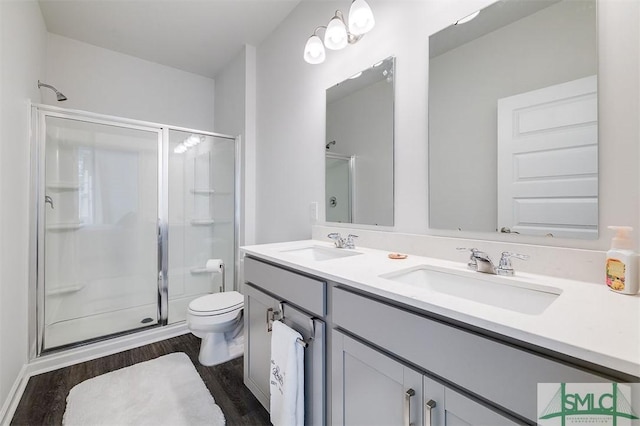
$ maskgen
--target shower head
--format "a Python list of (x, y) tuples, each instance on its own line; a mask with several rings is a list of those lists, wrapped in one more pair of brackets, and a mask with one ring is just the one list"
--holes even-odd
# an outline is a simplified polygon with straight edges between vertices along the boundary
[(331, 145), (335, 145), (336, 143), (336, 141), (335, 140), (330, 142), (325, 145), (327, 151), (328, 150), (329, 150), (331, 146)]
[(56, 88), (50, 85), (43, 83), (38, 80), (38, 88), (45, 87), (50, 89), (54, 91), (56, 95), (57, 99), (58, 102), (67, 100), (67, 97), (56, 89)]

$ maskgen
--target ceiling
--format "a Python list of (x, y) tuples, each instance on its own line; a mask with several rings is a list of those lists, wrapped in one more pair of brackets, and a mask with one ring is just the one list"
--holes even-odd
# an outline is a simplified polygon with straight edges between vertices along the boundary
[(150, 61), (208, 77), (213, 78), (219, 70), (239, 53), (244, 44), (258, 46), (286, 17), (301, 0), (39, 0), (46, 27), (49, 32)]

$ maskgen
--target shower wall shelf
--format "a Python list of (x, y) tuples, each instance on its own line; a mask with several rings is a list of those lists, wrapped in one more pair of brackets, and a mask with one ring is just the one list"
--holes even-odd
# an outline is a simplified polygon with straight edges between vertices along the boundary
[(63, 295), (77, 292), (81, 290), (85, 287), (85, 283), (75, 283), (70, 285), (62, 286), (53, 285), (51, 289), (47, 288), (46, 294), (52, 296), (59, 295)]
[(212, 189), (193, 189), (190, 191), (192, 194), (199, 195), (211, 195), (215, 193), (216, 191)]
[(67, 222), (65, 223), (51, 223), (46, 225), (46, 229), (48, 230), (55, 231), (68, 231), (77, 230), (83, 227), (85, 225), (81, 222)]
[(216, 224), (228, 224), (232, 223), (232, 220), (222, 220), (210, 218), (205, 218), (207, 219), (192, 219), (190, 222), (192, 226), (208, 226)]
[(46, 184), (47, 189), (58, 190), (79, 190), (81, 185), (77, 182), (67, 181), (68, 182), (62, 181), (58, 181), (60, 182), (50, 182)]
[(196, 226), (208, 226), (212, 225), (217, 222), (213, 219), (211, 218), (208, 218), (204, 219), (193, 219), (190, 221), (191, 225)]

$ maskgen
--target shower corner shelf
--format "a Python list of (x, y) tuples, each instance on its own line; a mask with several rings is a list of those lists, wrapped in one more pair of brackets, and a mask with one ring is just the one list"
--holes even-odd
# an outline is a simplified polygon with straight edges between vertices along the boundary
[(208, 226), (213, 225), (217, 222), (214, 219), (210, 218), (206, 218), (202, 219), (194, 219), (190, 220), (191, 225), (196, 226)]
[(85, 225), (81, 222), (63, 222), (59, 223), (51, 223), (46, 225), (46, 229), (52, 231), (68, 231), (77, 230), (83, 227)]
[(71, 181), (56, 181), (54, 182), (50, 182), (46, 184), (46, 187), (53, 190), (79, 190), (81, 185), (77, 182)]

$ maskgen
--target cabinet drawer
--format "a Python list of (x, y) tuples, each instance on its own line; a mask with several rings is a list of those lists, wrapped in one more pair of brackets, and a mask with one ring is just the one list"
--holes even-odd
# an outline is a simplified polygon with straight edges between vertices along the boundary
[(287, 301), (323, 318), (326, 313), (326, 282), (289, 271), (254, 259), (247, 256), (244, 260), (244, 274), (245, 280), (253, 285), (279, 297), (283, 300)]
[(537, 354), (458, 328), (443, 323), (336, 287), (332, 294), (332, 313), (335, 325), (351, 332), (418, 366), (510, 411), (535, 422), (537, 406), (537, 383), (582, 382), (608, 382), (608, 379)]

